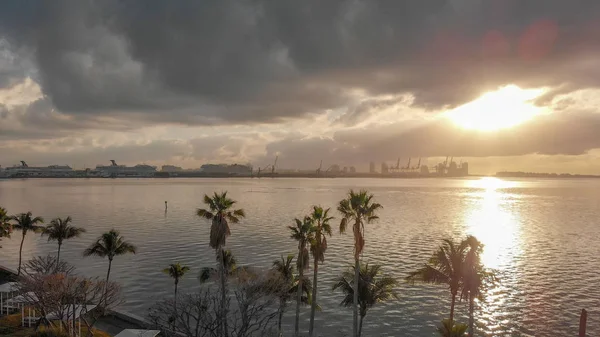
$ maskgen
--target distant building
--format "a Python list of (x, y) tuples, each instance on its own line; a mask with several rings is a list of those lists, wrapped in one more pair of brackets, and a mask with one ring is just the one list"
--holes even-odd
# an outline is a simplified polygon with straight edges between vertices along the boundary
[(350, 166), (352, 167), (349, 167), (349, 172), (352, 173), (356, 173), (356, 168), (354, 166)]
[(376, 173), (376, 167), (375, 162), (370, 162), (369, 172), (372, 174)]
[(386, 174), (389, 173), (389, 168), (388, 166), (384, 161), (381, 165), (381, 172), (382, 174)]
[(348, 173), (348, 167), (343, 167), (342, 171), (344, 172), (342, 173)]
[(423, 175), (429, 175), (429, 170), (427, 165), (421, 165), (420, 169), (420, 173)]
[(201, 168), (202, 173), (210, 173), (225, 174), (248, 175), (252, 175), (252, 166), (248, 165), (232, 164), (234, 165), (220, 164), (203, 164)]
[(333, 173), (339, 173), (340, 171), (340, 166), (336, 164), (335, 164), (330, 167), (329, 171)]
[(183, 168), (177, 166), (169, 165), (163, 165), (161, 169), (162, 172), (179, 172), (183, 171)]

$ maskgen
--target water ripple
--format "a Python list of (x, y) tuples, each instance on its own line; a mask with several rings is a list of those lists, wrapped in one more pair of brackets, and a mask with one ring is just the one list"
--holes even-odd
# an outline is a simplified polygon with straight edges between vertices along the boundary
[[(596, 224), (600, 199), (599, 181), (519, 180), (490, 184), (484, 180), (450, 179), (446, 180), (306, 179), (282, 179), (58, 180), (0, 181), (0, 203), (12, 213), (30, 211), (47, 218), (71, 215), (77, 224), (89, 230), (84, 236), (64, 243), (61, 255), (86, 275), (105, 277), (107, 261), (99, 258), (83, 258), (82, 250), (104, 231), (115, 228), (139, 247), (139, 254), (115, 258), (111, 278), (123, 284), (126, 302), (123, 308), (143, 314), (155, 300), (172, 294), (173, 281), (160, 271), (169, 264), (177, 261), (192, 267), (192, 273), (180, 282), (181, 291), (196, 291), (199, 287), (196, 276), (201, 267), (214, 265), (214, 252), (207, 245), (209, 224), (193, 215), (204, 194), (226, 189), (248, 213), (249, 218), (232, 227), (232, 236), (227, 243), (241, 264), (268, 268), (279, 255), (293, 253), (296, 247), (289, 237), (287, 227), (294, 217), (302, 217), (314, 203), (334, 208), (349, 188), (366, 188), (375, 193), (377, 201), (384, 205), (380, 222), (367, 226), (365, 260), (383, 264), (387, 273), (401, 279), (426, 260), (443, 237), (475, 234), (486, 246), (484, 260), (488, 266), (496, 269), (501, 282), (498, 287), (489, 291), (484, 302), (477, 304), (477, 329), (487, 336), (551, 336), (576, 334), (580, 309), (588, 308), (588, 334), (600, 335), (599, 247), (600, 229)], [(365, 318), (364, 336), (436, 336), (435, 326), (449, 314), (450, 298), (447, 289), (441, 286), (401, 284), (397, 288), (401, 300), (375, 306)], [(352, 239), (350, 235), (341, 236), (336, 234), (330, 240), (325, 264), (320, 269), (319, 301), (323, 309), (315, 318), (319, 333), (325, 336), (340, 336), (351, 331), (351, 310), (339, 307), (342, 296), (330, 290), (334, 278), (346, 269), (352, 261)], [(23, 254), (25, 260), (37, 255), (55, 252), (57, 246), (36, 235), (27, 234)], [(1, 264), (17, 268), (19, 237), (17, 232), (12, 240), (4, 240), (0, 258)], [(467, 322), (466, 303), (457, 303), (457, 320)], [(291, 310), (285, 316), (285, 329), (292, 329), (294, 316)], [(302, 308), (303, 327), (307, 327), (309, 308)], [(168, 213), (163, 211), (164, 199), (169, 201)]]

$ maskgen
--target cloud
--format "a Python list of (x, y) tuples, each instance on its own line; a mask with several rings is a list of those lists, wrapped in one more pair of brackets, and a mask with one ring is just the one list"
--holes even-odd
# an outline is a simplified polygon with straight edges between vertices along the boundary
[[(411, 93), (414, 105), (434, 110), (467, 102), (486, 90), (511, 82), (525, 87), (567, 85), (574, 90), (598, 86), (598, 69), (593, 61), (600, 45), (600, 4), (590, 1), (536, 0), (527, 2), (512, 0), (467, 1), (435, 0), (411, 1), (287, 1), (172, 1), (132, 0), (80, 1), (29, 1), (27, 5), (8, 2), (0, 4), (0, 33), (10, 51), (29, 56), (35, 68), (35, 78), (60, 113), (71, 115), (107, 115), (154, 123), (211, 124), (274, 123), (347, 106), (350, 90), (361, 89), (371, 95)], [(0, 83), (9, 83), (21, 72), (10, 62), (0, 74)]]

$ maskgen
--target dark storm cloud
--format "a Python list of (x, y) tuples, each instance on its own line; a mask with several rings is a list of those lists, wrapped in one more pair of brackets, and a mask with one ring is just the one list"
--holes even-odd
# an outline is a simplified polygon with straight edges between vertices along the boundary
[(518, 127), (492, 132), (482, 132), (459, 129), (445, 120), (435, 122), (408, 129), (401, 123), (336, 132), (332, 138), (288, 138), (268, 145), (266, 158), (271, 158), (278, 154), (282, 165), (305, 167), (317, 164), (322, 159), (330, 163), (337, 163), (356, 166), (362, 162), (393, 160), (399, 157), (443, 157), (447, 156), (462, 157), (515, 156), (533, 154), (556, 155), (581, 155), (592, 149), (600, 148), (600, 114), (585, 112), (565, 112), (540, 117)]
[[(510, 83), (526, 86), (550, 86), (568, 84), (573, 90), (599, 86), (599, 71), (592, 60), (600, 44), (600, 2), (592, 0), (482, 0), (387, 0), (281, 1), (259, 0), (245, 1), (57, 0), (53, 1), (4, 1), (0, 3), (0, 34), (14, 50), (28, 51), (38, 71), (35, 77), (41, 84), (43, 91), (62, 113), (77, 116), (84, 114), (125, 114), (137, 119), (147, 116), (149, 121), (200, 124), (274, 122), (345, 105), (347, 89), (360, 88), (371, 94), (413, 93), (417, 105), (433, 109), (460, 104), (475, 97), (483, 90)], [(0, 84), (14, 81), (15, 74), (0, 70)]]

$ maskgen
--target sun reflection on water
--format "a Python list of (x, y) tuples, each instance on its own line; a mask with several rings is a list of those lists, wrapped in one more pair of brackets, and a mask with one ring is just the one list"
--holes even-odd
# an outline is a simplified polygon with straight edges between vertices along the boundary
[(495, 178), (483, 178), (479, 180), (470, 181), (468, 187), (476, 189), (469, 196), (470, 208), (465, 215), (466, 234), (475, 235), (484, 245), (482, 260), (486, 268), (494, 269), (499, 280), (497, 287), (488, 290), (483, 303), (477, 303), (480, 310), (479, 319), (491, 335), (510, 333), (514, 332), (515, 326), (520, 317), (507, 318), (506, 303), (519, 301), (519, 294), (513, 288), (515, 282), (514, 277), (518, 268), (521, 251), (521, 222), (517, 208), (519, 197), (508, 190), (520, 186), (520, 182), (508, 181)]
[(470, 187), (482, 189), (474, 194), (473, 206), (466, 216), (466, 233), (476, 236), (484, 245), (482, 259), (486, 267), (496, 269), (501, 268), (511, 263), (513, 257), (519, 246), (519, 217), (512, 209), (516, 201), (510, 194), (503, 191), (502, 189), (518, 187), (518, 182), (505, 181), (497, 178), (484, 178), (470, 182)]

